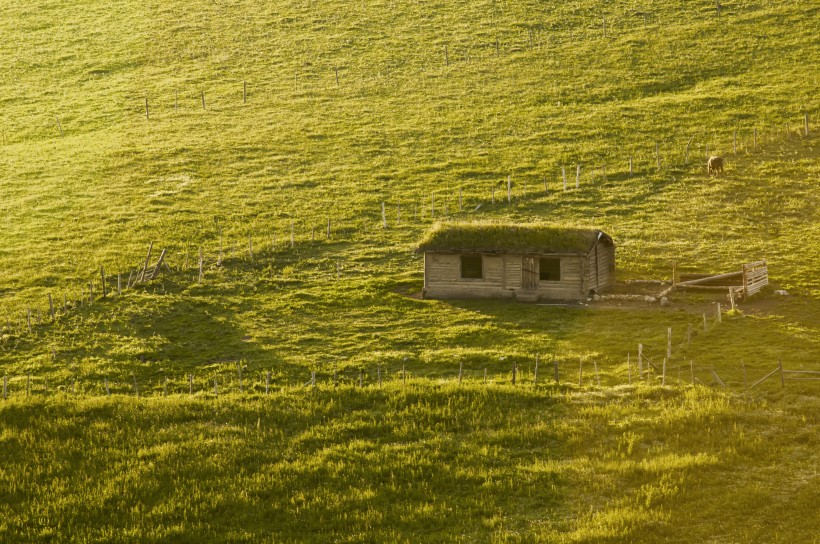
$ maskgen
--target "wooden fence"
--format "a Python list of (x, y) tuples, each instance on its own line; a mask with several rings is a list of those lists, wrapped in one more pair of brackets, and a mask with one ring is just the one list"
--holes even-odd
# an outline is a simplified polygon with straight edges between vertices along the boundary
[[(498, 365), (468, 368), (461, 361), (457, 371), (448, 376), (430, 377), (409, 372), (403, 364), (399, 367), (386, 364), (368, 368), (338, 370), (310, 371), (305, 382), (263, 370), (248, 371), (245, 365), (238, 364), (234, 370), (167, 376), (140, 377), (136, 374), (70, 378), (60, 382), (37, 377), (33, 374), (2, 376), (2, 400), (46, 395), (91, 396), (130, 395), (135, 397), (182, 395), (269, 394), (288, 389), (324, 387), (381, 387), (386, 384), (439, 385), (527, 386), (562, 387), (573, 392), (642, 383), (661, 387), (714, 386), (732, 390), (732, 384), (720, 376), (713, 367), (695, 365), (693, 361), (674, 365), (663, 363), (657, 364), (644, 355), (628, 363), (627, 379), (608, 371), (602, 386), (601, 370), (596, 360), (587, 361), (581, 356), (575, 363), (568, 357), (546, 359), (546, 365), (540, 366), (541, 358), (536, 356), (525, 369), (520, 361), (511, 362), (507, 371), (499, 371)], [(747, 378), (746, 366), (742, 364), (743, 391), (752, 390), (770, 378), (779, 376), (781, 388), (786, 388), (788, 381), (820, 381), (820, 371), (786, 369), (779, 360), (775, 368), (749, 385)]]

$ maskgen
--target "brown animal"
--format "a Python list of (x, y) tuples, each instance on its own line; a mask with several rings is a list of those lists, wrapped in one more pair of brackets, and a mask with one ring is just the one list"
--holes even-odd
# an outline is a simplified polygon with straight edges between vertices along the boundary
[(717, 156), (710, 156), (707, 162), (707, 166), (708, 174), (714, 174), (723, 173), (724, 161), (723, 157)]

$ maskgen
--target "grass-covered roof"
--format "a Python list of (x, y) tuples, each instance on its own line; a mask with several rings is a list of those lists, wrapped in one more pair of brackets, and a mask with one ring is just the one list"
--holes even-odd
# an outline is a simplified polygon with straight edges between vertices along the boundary
[(605, 240), (611, 243), (611, 238), (597, 229), (568, 228), (541, 224), (473, 223), (469, 224), (438, 224), (425, 234), (416, 251), (466, 251), (488, 253), (556, 253), (565, 254), (570, 253), (586, 254), (592, 247), (600, 233)]

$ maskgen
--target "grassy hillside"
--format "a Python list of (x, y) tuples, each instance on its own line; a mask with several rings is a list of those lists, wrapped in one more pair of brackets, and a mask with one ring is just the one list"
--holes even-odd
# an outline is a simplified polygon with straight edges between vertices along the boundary
[(817, 399), (789, 398), (790, 409), (777, 408), (746, 398), (731, 398), (702, 389), (680, 391), (640, 388), (579, 395), (551, 388), (403, 385), (396, 383), (381, 388), (320, 388), (308, 394), (292, 388), (268, 397), (174, 398), (136, 401), (129, 397), (73, 400), (68, 398), (6, 403), (0, 411), (4, 452), (1, 537), (5, 540), (80, 542), (393, 542), (667, 542), (812, 541), (820, 528), (816, 515)]
[[(540, 450), (567, 463), (585, 463), (621, 451), (605, 446), (599, 458), (588, 453), (603, 422), (573, 438), (568, 428), (599, 410), (612, 441), (625, 440), (627, 421), (640, 421), (648, 450), (686, 435), (698, 445), (672, 451), (700, 460), (646, 480), (607, 464), (600, 485), (587, 479), (591, 469), (508, 487), (478, 485), (490, 461), (470, 458), (466, 484), (458, 470), (423, 500), (399, 485), (393, 497), (369, 502), (368, 485), (347, 496), (355, 478), (383, 485), (384, 472), (340, 472), (328, 476), (332, 495), (316, 501), (337, 540), (366, 540), (366, 527), (376, 527), (376, 540), (405, 540), (423, 527), (436, 527), (453, 540), (585, 541), (699, 536), (698, 540), (807, 540), (814, 527), (795, 517), (774, 528), (749, 524), (748, 516), (809, 509), (816, 470), (807, 454), (816, 420), (817, 382), (766, 383), (749, 398), (678, 386), (677, 371), (693, 362), (697, 378), (710, 384), (713, 368), (735, 393), (782, 362), (790, 370), (819, 370), (820, 283), (816, 277), (820, 124), (816, 27), (820, 6), (811, 3), (747, 1), (705, 2), (679, 6), (648, 1), (555, 3), (521, 2), (230, 2), (124, 2), (2, 4), (0, 56), (0, 328), (0, 371), (8, 377), (9, 400), (0, 407), (4, 440), (26, 452), (8, 472), (26, 474), (0, 502), (11, 517), (0, 531), (41, 540), (87, 523), (113, 507), (95, 503), (87, 513), (71, 514), (72, 486), (31, 491), (54, 477), (78, 482), (95, 473), (83, 495), (143, 448), (177, 447), (189, 453), (174, 466), (180, 482), (201, 481), (207, 490), (249, 482), (196, 472), (214, 456), (230, 467), (267, 448), (249, 463), (259, 472), (284, 456), (319, 455), (319, 446), (294, 451), (293, 433), (248, 435), (255, 421), (295, 418), (300, 433), (326, 433), (323, 445), (355, 460), (348, 436), (322, 427), (360, 423), (365, 438), (395, 432), (413, 453), (395, 464), (410, 471), (405, 483), (441, 479), (421, 462), (437, 445), (424, 441), (442, 428), (431, 419), (403, 438), (395, 429), (404, 404), (457, 402), (473, 422), (444, 436), (473, 454), (494, 448), (514, 452), (489, 464), (505, 474), (536, 474), (517, 457)], [(764, 257), (772, 282), (790, 296), (765, 292), (716, 323), (715, 297), (673, 294), (670, 308), (644, 303), (551, 307), (496, 302), (419, 300), (423, 263), (413, 250), (435, 221), (524, 221), (602, 229), (615, 238), (619, 279), (669, 279), (673, 261), (684, 272), (724, 272)], [(264, 522), (206, 522), (222, 503), (207, 492), (209, 509), (172, 502), (167, 516), (141, 510), (170, 496), (169, 480), (140, 483), (126, 477), (121, 505), (134, 513), (121, 526), (78, 531), (76, 540), (99, 541), (126, 527), (122, 540), (178, 540), (186, 527), (215, 540), (244, 540)], [(723, 438), (734, 436), (741, 423), (760, 439), (739, 456), (669, 417), (694, 394), (704, 406), (721, 405), (709, 428)], [(674, 329), (670, 379), (677, 389), (624, 388), (639, 341), (655, 363), (665, 356), (667, 327)], [(508, 390), (512, 362), (529, 382), (536, 358), (559, 361), (562, 382), (576, 383), (579, 359), (586, 367), (585, 388)], [(150, 241), (173, 269), (152, 282), (100, 299), (100, 266), (108, 273), (108, 289), (142, 265)], [(54, 459), (60, 474), (50, 472), (50, 455), (80, 455), (89, 432), (118, 416), (129, 442), (106, 436), (86, 461)], [(314, 477), (278, 480), (273, 502), (321, 492)], [(335, 372), (346, 389), (340, 398), (294, 389), (313, 373), (325, 388)], [(519, 402), (525, 408), (516, 424), (533, 443), (514, 440), (498, 413)], [(297, 514), (278, 523), (275, 540), (296, 540), (306, 521)], [(223, 423), (246, 437), (203, 452)], [(705, 158), (715, 152), (727, 157), (727, 170), (719, 179), (705, 175)], [(632, 505), (658, 493), (667, 497), (661, 510), (635, 512)], [(417, 381), (410, 401), (396, 382), (402, 367)], [(95, 398), (106, 391), (131, 395), (135, 379), (144, 400)], [(373, 387), (381, 371), (391, 390), (353, 389), (359, 376)], [(723, 504), (732, 505), (725, 533), (713, 533)], [(460, 366), (470, 387), (463, 397), (451, 389)], [(188, 375), (194, 376), (198, 399), (158, 397), (188, 391)], [(795, 505), (768, 485), (788, 478)], [(278, 396), (257, 399), (268, 371)], [(268, 518), (268, 507), (249, 499), (248, 516)], [(28, 424), (49, 433), (46, 442), (25, 438)], [(597, 364), (603, 389), (589, 390), (592, 364)], [(70, 420), (65, 426), (47, 426), (56, 410)], [(547, 436), (539, 430), (546, 419), (563, 428)], [(366, 413), (344, 414), (344, 406), (362, 402)], [(440, 464), (458, 467), (453, 445)], [(392, 456), (392, 445), (377, 444), (377, 458)], [(486, 371), (494, 384), (489, 393), (478, 387)], [(415, 513), (398, 525), (394, 519), (404, 507)], [(299, 416), (287, 414), (287, 401), (304, 407)], [(54, 324), (48, 314), (48, 295), (57, 304)], [(239, 392), (237, 367), (243, 369), (246, 389)], [(207, 398), (215, 378), (222, 396)], [(53, 505), (54, 511), (36, 512), (35, 504)], [(318, 520), (308, 531), (321, 541)], [(198, 282), (200, 248), (205, 278)]]

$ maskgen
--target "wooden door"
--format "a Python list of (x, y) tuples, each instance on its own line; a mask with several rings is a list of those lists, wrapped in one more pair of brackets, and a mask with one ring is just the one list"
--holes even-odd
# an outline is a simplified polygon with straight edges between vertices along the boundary
[(538, 263), (537, 259), (533, 257), (523, 257), (522, 268), (522, 280), (521, 284), (522, 290), (536, 290), (538, 286), (538, 280), (539, 276), (537, 267)]

